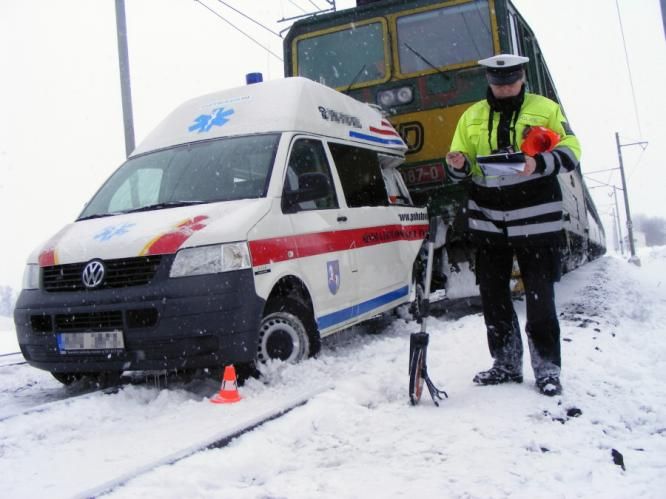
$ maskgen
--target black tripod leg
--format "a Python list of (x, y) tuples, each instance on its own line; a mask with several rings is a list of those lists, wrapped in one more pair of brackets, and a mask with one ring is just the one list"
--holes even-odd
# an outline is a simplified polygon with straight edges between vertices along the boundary
[(409, 389), (410, 404), (415, 405), (419, 402), (422, 395), (424, 380), (423, 376), (425, 365), (426, 350), (428, 339), (427, 334), (423, 333), (411, 333), (410, 338)]

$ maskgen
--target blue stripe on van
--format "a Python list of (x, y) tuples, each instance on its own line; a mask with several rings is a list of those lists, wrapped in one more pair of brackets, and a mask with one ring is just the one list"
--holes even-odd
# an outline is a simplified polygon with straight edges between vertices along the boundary
[(409, 287), (405, 286), (396, 290), (353, 306), (332, 313), (321, 317), (317, 319), (318, 328), (321, 330), (349, 320), (391, 302), (404, 297), (408, 295), (409, 291)]
[(390, 144), (403, 145), (403, 141), (400, 139), (386, 139), (378, 137), (357, 132), (353, 131), (349, 132), (350, 137), (358, 138), (371, 141), (376, 142), (383, 144)]

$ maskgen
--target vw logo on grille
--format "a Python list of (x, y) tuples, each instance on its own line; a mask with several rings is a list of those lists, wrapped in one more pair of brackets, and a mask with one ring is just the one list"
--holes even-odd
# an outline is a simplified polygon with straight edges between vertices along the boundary
[(104, 278), (105, 274), (105, 267), (101, 261), (94, 260), (88, 263), (84, 268), (82, 275), (82, 282), (86, 288), (92, 289), (100, 286)]

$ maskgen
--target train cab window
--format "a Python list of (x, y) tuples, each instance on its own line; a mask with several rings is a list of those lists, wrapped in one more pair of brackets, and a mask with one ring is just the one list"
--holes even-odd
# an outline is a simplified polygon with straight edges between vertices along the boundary
[(386, 56), (384, 31), (384, 24), (380, 22), (372, 22), (368, 24), (351, 26), (329, 33), (316, 36), (310, 36), (297, 41), (297, 52), (298, 74), (333, 88), (347, 87), (361, 83), (382, 81), (386, 78)]
[(366, 206), (387, 206), (389, 202), (389, 197), (380, 166), (378, 154), (373, 151), (356, 147), (333, 143), (329, 143), (329, 147), (338, 171), (347, 204), (350, 208)]
[(493, 43), (491, 33), (490, 14), (487, 0), (473, 1), (399, 17), (397, 21), (398, 46), (400, 73), (405, 74), (427, 70), (431, 70), (432, 66), (441, 67), (477, 61), (493, 55)]

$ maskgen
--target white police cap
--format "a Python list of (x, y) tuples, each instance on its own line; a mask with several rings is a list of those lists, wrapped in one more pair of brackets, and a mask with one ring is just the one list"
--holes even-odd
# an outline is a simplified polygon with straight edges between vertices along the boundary
[(529, 58), (512, 54), (500, 54), (495, 56), (477, 61), (479, 64), (486, 67), (486, 75), (489, 83), (495, 85), (509, 85), (514, 83), (522, 78), (524, 74), (523, 65), (529, 61)]
[(488, 68), (495, 68), (499, 69), (508, 68), (512, 68), (516, 66), (521, 66), (529, 61), (528, 57), (511, 54), (501, 54), (477, 61), (479, 64)]

